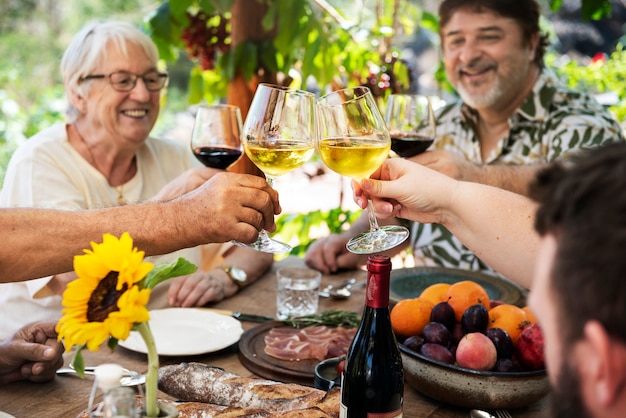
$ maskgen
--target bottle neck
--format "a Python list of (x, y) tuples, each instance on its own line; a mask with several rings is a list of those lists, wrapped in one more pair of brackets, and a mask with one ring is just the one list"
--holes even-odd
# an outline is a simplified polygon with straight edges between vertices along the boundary
[(366, 306), (373, 308), (389, 308), (389, 289), (390, 279), (389, 272), (385, 272), (377, 273), (369, 272), (368, 275), (366, 293)]

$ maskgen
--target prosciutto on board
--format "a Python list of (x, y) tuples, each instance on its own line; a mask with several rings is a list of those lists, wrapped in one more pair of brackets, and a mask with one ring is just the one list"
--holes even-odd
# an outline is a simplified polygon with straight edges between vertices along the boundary
[(312, 326), (299, 329), (288, 327), (280, 327), (272, 328), (265, 337), (265, 353), (278, 359), (295, 361), (309, 359), (317, 359), (321, 361), (328, 358), (343, 356), (347, 353), (349, 347), (356, 332), (356, 328), (335, 327), (323, 326)]

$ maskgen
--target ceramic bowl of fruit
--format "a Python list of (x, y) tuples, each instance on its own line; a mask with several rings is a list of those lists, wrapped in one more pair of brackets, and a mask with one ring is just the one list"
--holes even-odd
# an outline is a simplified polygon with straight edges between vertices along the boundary
[(393, 307), (391, 313), (392, 324), (400, 345), (406, 381), (412, 387), (421, 393), (438, 401), (467, 408), (497, 409), (516, 408), (528, 406), (542, 399), (549, 391), (549, 380), (544, 366), (543, 349), (543, 335), (540, 327), (527, 308), (489, 300), (484, 290), (474, 284), (466, 283), (449, 291), (440, 290), (434, 299), (429, 300), (429, 291), (417, 298), (402, 300)]

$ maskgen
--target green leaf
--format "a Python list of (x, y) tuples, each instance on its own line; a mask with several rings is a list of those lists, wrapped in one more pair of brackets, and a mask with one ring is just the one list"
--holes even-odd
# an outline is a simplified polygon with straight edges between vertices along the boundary
[(85, 374), (84, 375), (85, 365), (84, 360), (82, 356), (82, 350), (87, 346), (83, 345), (78, 347), (77, 346), (76, 352), (72, 360), (71, 365), (71, 366), (81, 378), (84, 378)]
[(174, 0), (171, 2), (167, 1), (162, 4), (168, 3), (168, 5), (171, 10), (171, 14), (179, 21), (184, 21), (181, 19), (186, 19), (187, 12), (190, 7), (194, 2), (194, 0)]
[(112, 351), (114, 351), (118, 344), (118, 339), (114, 338), (115, 337), (110, 337), (107, 343), (108, 348)]
[(262, 26), (264, 30), (268, 32), (272, 30), (275, 26), (278, 15), (278, 11), (280, 6), (278, 1), (273, 1), (270, 5), (265, 15), (262, 20)]
[(142, 281), (143, 283), (142, 288), (152, 289), (160, 283), (171, 278), (186, 275), (193, 273), (197, 270), (197, 267), (184, 258), (179, 258), (175, 261), (158, 265), (153, 268)]
[(258, 51), (256, 45), (250, 42), (246, 42), (239, 45), (241, 48), (241, 52), (237, 58), (236, 67), (240, 68), (243, 75), (247, 80), (251, 80), (253, 75), (255, 74), (258, 67)]
[(203, 98), (203, 77), (202, 72), (199, 67), (194, 67), (191, 71), (188, 86), (188, 97), (187, 99), (189, 104), (196, 104), (201, 102)]
[(198, 0), (200, 7), (205, 11), (211, 12), (215, 10), (221, 14), (225, 14), (226, 12), (230, 12), (233, 4), (234, 0)]

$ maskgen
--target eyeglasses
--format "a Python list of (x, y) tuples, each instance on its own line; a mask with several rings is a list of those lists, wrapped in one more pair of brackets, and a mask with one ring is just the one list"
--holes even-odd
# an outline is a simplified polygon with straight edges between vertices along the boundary
[(135, 87), (139, 77), (143, 80), (148, 91), (159, 91), (165, 86), (169, 74), (156, 71), (151, 71), (142, 75), (137, 74), (125, 71), (117, 71), (106, 75), (100, 74), (88, 75), (79, 79), (80, 82), (92, 79), (103, 79), (108, 78), (111, 85), (116, 91), (123, 92), (127, 92), (133, 90)]

